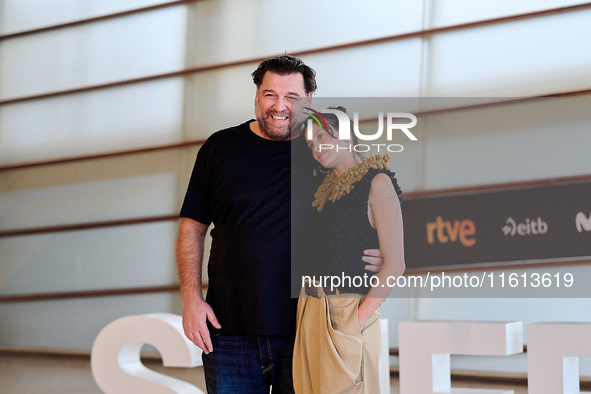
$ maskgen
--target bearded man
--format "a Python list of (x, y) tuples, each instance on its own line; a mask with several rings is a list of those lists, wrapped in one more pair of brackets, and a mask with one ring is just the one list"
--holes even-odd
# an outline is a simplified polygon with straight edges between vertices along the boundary
[[(268, 393), (271, 385), (274, 394), (293, 393), (292, 365), (297, 299), (292, 297), (291, 259), (302, 247), (297, 240), (303, 231), (305, 212), (312, 209), (313, 194), (323, 179), (312, 176), (316, 165), (305, 140), (291, 130), (302, 130), (296, 125), (304, 119), (300, 107), (307, 105), (316, 87), (315, 72), (299, 58), (286, 55), (264, 60), (251, 75), (256, 86), (255, 105), (256, 120), (252, 119), (240, 125), (219, 131), (210, 136), (199, 151), (182, 208), (177, 245), (177, 260), (183, 304), (183, 325), (186, 336), (203, 350), (203, 362), (208, 393)], [(205, 237), (211, 222), (214, 226), (211, 235), (213, 240), (208, 265), (209, 280), (206, 300), (202, 298), (201, 270)], [(382, 260), (364, 257), (365, 261), (379, 265)]]

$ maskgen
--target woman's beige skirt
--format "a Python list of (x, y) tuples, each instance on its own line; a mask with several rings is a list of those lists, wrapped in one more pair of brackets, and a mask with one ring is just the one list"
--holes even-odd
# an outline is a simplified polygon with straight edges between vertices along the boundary
[(358, 308), (361, 298), (349, 294), (325, 296), (323, 290), (319, 288), (320, 298), (307, 296), (303, 288), (298, 303), (297, 328), (293, 359), (293, 379), (295, 394), (312, 394), (353, 393), (375, 394), (380, 392), (378, 367), (381, 351), (381, 340), (380, 315), (377, 310), (360, 329), (358, 319)]

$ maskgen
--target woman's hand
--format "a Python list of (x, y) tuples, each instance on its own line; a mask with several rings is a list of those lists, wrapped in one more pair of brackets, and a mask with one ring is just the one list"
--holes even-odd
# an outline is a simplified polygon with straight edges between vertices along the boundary
[(377, 300), (377, 306), (375, 300), (376, 299), (364, 299), (359, 306), (358, 311), (358, 321), (360, 329), (361, 329), (377, 308), (381, 304), (381, 300)]

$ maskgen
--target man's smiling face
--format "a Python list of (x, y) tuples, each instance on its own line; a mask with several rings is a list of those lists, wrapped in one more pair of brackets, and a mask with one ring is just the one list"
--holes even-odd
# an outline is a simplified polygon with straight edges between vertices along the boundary
[(264, 76), (261, 85), (257, 88), (257, 92), (255, 98), (255, 113), (258, 123), (260, 131), (266, 138), (278, 141), (286, 141), (292, 139), (291, 130), (292, 120), (301, 118), (300, 114), (294, 114), (292, 118), (292, 102), (311, 96), (305, 93), (304, 80), (301, 73), (296, 73), (285, 75), (280, 75), (271, 71), (267, 71)]

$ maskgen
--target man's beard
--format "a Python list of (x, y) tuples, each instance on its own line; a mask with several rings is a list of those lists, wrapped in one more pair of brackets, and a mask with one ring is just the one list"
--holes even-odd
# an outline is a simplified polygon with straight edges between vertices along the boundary
[(276, 141), (287, 141), (291, 139), (290, 123), (282, 126), (275, 126), (271, 125), (267, 122), (267, 118), (261, 116), (257, 116), (257, 119), (261, 132), (265, 135), (270, 139)]
[[(260, 131), (270, 139), (277, 141), (287, 141), (291, 139), (291, 114), (266, 112), (262, 114), (257, 103), (255, 106), (255, 114), (259, 125)], [(267, 121), (272, 115), (281, 116), (288, 116), (289, 122), (281, 126), (277, 125), (272, 125)]]

